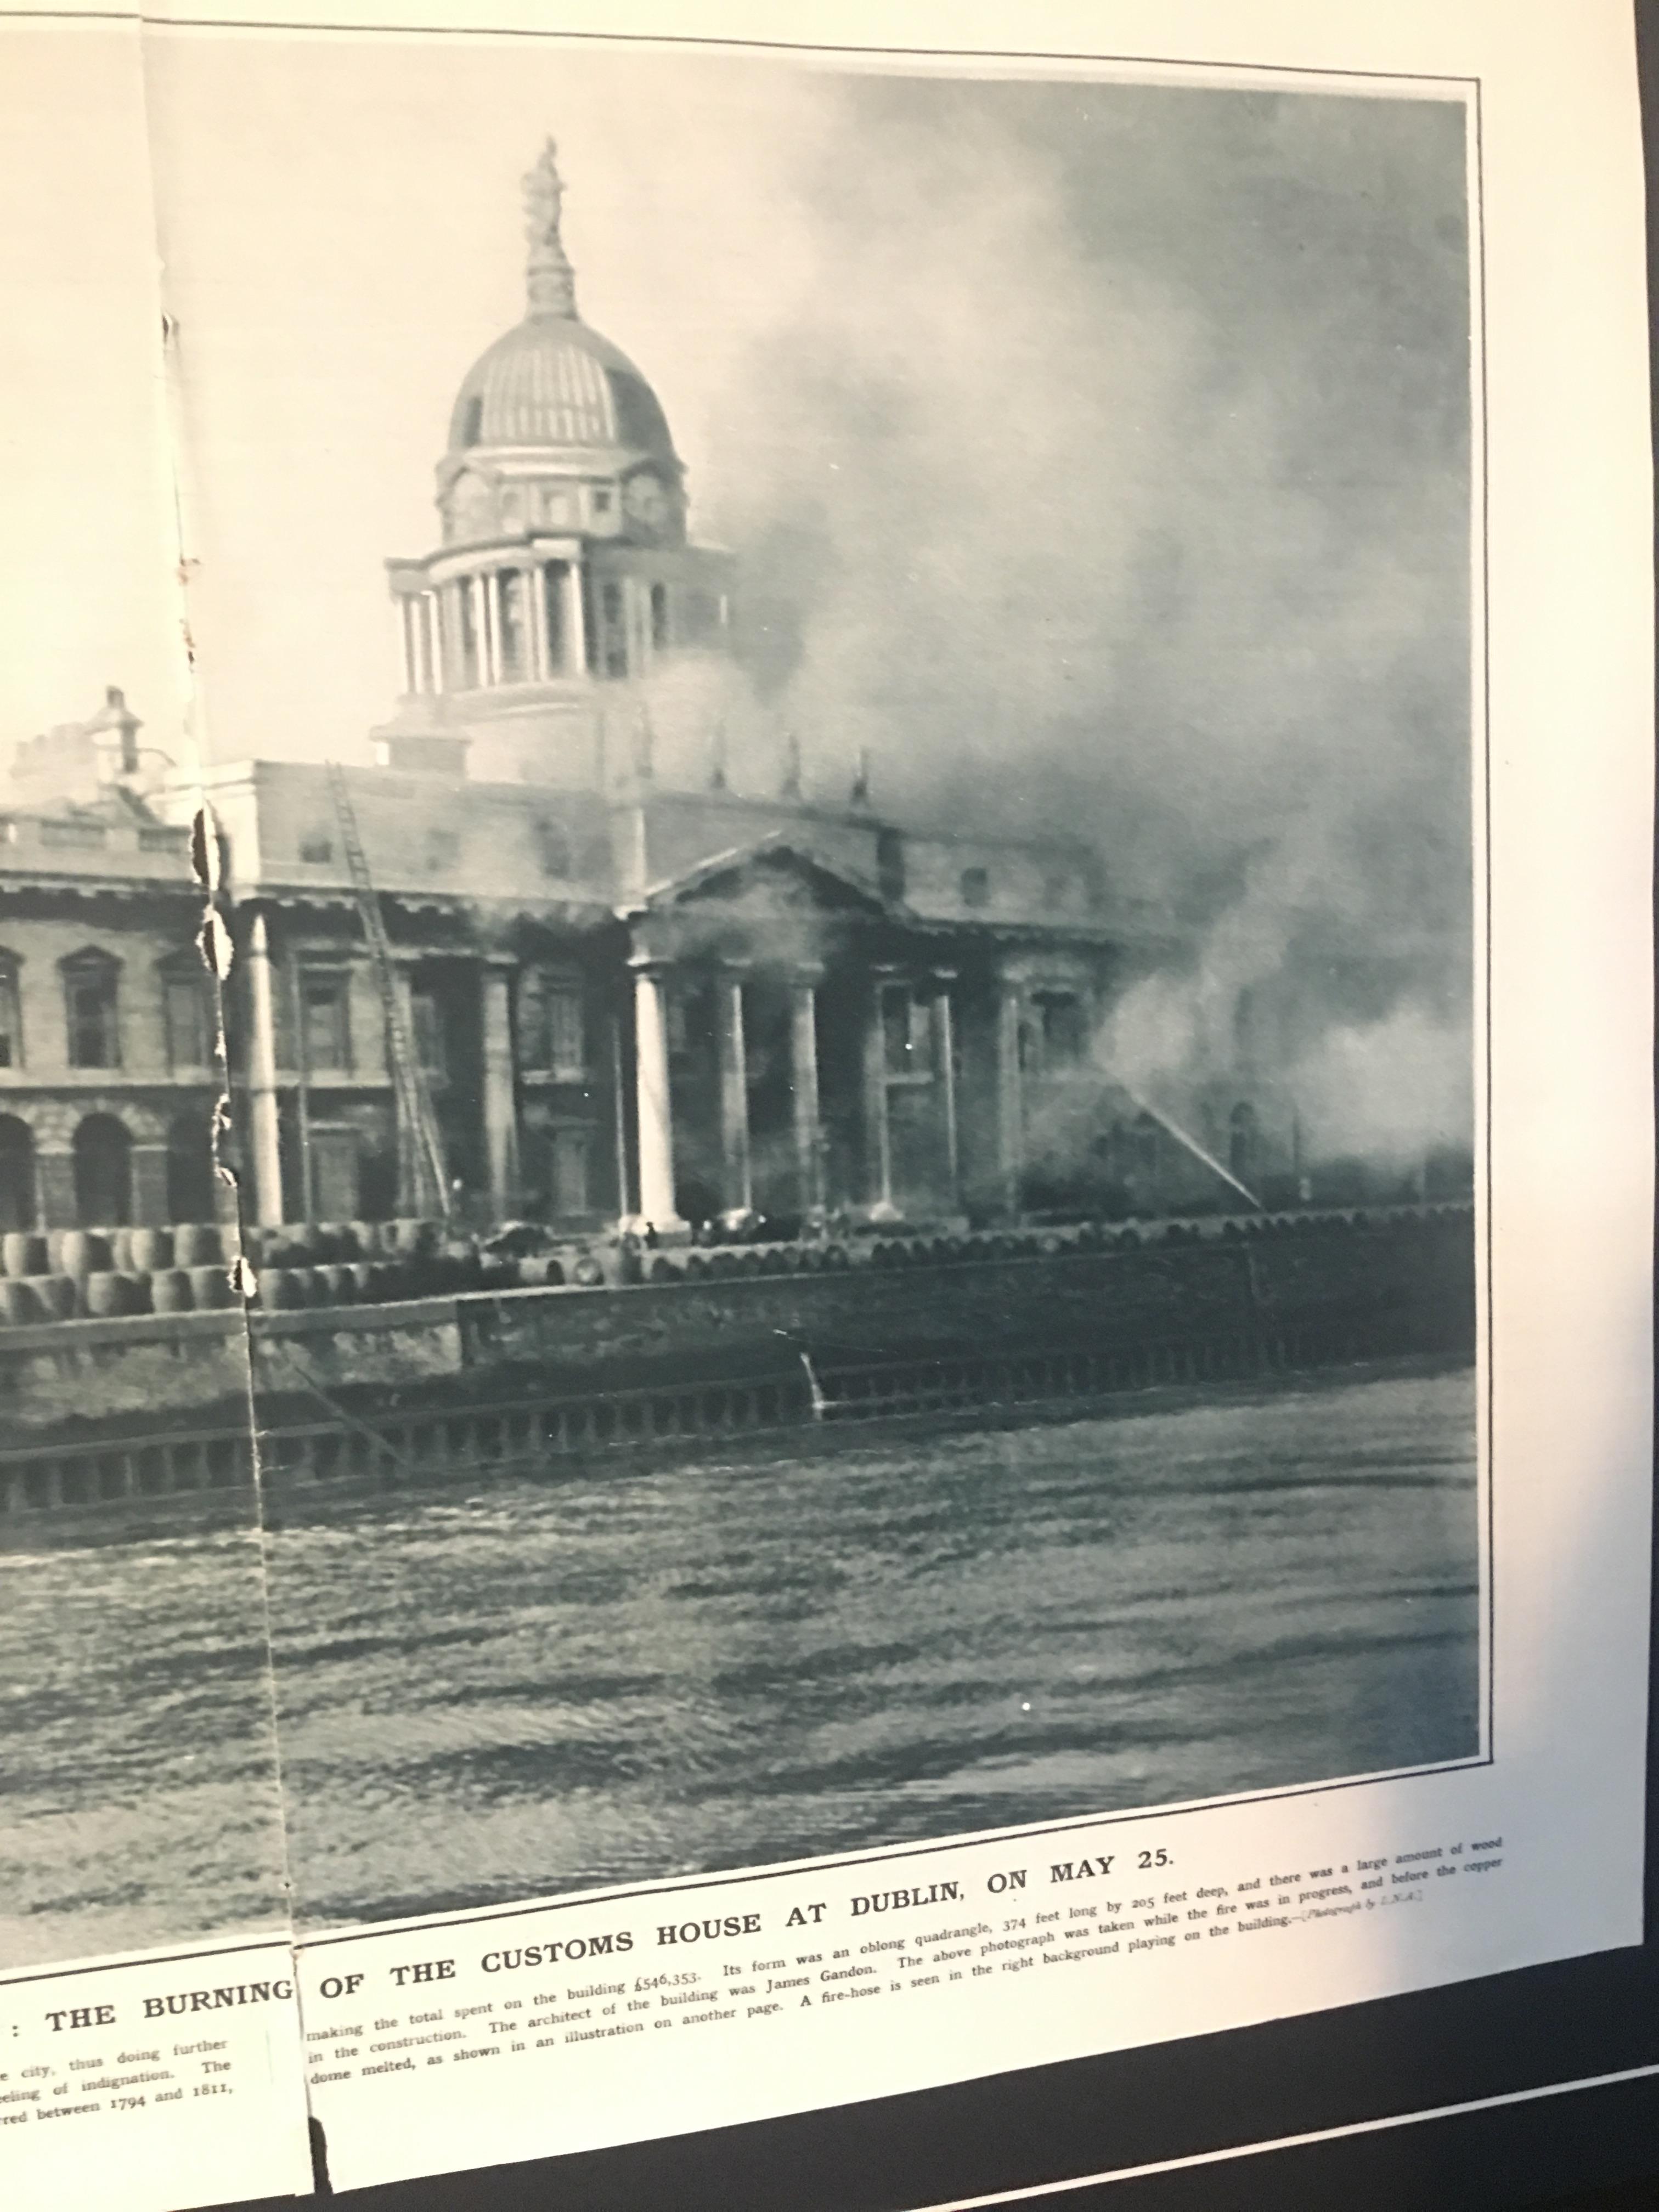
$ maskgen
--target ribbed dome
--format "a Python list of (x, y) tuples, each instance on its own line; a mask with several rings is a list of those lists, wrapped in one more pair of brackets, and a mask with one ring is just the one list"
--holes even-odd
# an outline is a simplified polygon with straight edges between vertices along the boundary
[(570, 314), (534, 313), (495, 343), (473, 367), (460, 388), (452, 416), (448, 446), (453, 454), (479, 446), (612, 447), (674, 460), (672, 441), (661, 406), (644, 379), (621, 350)]

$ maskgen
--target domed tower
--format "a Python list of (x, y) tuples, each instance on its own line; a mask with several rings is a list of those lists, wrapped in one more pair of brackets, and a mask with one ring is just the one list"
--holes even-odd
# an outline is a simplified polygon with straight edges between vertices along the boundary
[(612, 729), (611, 772), (636, 754), (640, 702), (627, 695), (678, 652), (724, 650), (729, 626), (729, 563), (722, 554), (688, 545), (684, 469), (656, 394), (626, 355), (580, 320), (561, 233), (562, 184), (551, 139), (526, 179), (527, 314), (483, 354), (460, 385), (436, 478), (442, 545), (422, 559), (387, 563), (402, 626), (404, 693), (394, 720), (375, 733), (383, 763), (404, 769), (467, 769), (477, 777), (599, 788), (607, 780), (605, 731)]

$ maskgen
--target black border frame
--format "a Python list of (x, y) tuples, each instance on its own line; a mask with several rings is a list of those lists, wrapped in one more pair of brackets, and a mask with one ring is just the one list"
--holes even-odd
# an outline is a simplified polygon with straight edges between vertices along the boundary
[[(1022, 2202), (1135, 2212), (1272, 2212), (1342, 2201), (1355, 2212), (1409, 2212), (1415, 2207), (1503, 2208), (1640, 2175), (1659, 2161), (1659, 1638), (1650, 1639), (1644, 1944), (1397, 1997), (787, 2118), (494, 2168), (483, 2142), (473, 2169), (344, 2193), (367, 2212), (434, 2212), (459, 2204), (520, 2212), (552, 2202), (574, 2212), (629, 2212), (645, 2204), (706, 2212), (922, 2212), (962, 2199), (1018, 2191)], [(1659, 0), (1633, 0), (1650, 217), (1649, 302), (1659, 297)], [(1196, 2162), (1138, 2175), (1132, 2169), (1185, 2160)], [(319, 2154), (319, 2190), (332, 2194)]]

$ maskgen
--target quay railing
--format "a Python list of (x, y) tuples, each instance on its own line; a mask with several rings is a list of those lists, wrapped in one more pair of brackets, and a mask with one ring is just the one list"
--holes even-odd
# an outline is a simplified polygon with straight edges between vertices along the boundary
[(226, 1429), (155, 1435), (130, 1443), (70, 1446), (0, 1455), (0, 1530), (16, 1531), (44, 1516), (103, 1509), (209, 1504), (253, 1511), (255, 1477), (271, 1508), (349, 1490), (389, 1491), (433, 1484), (544, 1476), (618, 1459), (898, 1421), (1034, 1415), (1104, 1403), (1127, 1391), (1254, 1378), (1406, 1354), (1473, 1352), (1456, 1325), (1406, 1316), (1385, 1325), (1330, 1320), (1111, 1344), (1075, 1344), (880, 1360), (860, 1360), (576, 1394), (535, 1394), (459, 1407), (426, 1407), (342, 1419), (289, 1421), (255, 1431)]

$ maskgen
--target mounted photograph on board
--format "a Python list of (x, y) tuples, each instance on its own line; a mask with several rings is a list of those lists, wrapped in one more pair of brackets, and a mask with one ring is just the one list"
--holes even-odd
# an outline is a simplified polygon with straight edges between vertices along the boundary
[[(1380, 29), (1273, 64), (863, 46), (161, 24), (26, 32), (60, 114), (87, 53), (107, 57), (101, 179), (142, 161), (149, 195), (119, 252), (131, 283), (125, 481), (52, 395), (97, 289), (46, 301), (21, 392), (47, 429), (16, 480), (24, 517), (67, 562), (85, 520), (53, 488), (96, 474), (124, 528), (81, 602), (39, 592), (0, 827), (0, 1479), (15, 1751), (0, 1807), (9, 2017), (34, 2038), (115, 2030), (87, 2116), (132, 2130), (131, 2094), (283, 2098), (333, 2187), (662, 2137), (1228, 2029), (1638, 1942), (1646, 1489), (1630, 1224), (1646, 1174), (1632, 1021), (1589, 986), (1634, 874), (1567, 880), (1633, 755), (1596, 689), (1620, 664), (1543, 621), (1571, 538), (1541, 524), (1552, 486), (1601, 481), (1539, 435), (1550, 319), (1488, 244), (1519, 187), (1460, 27), (1395, 54)], [(266, 2009), (227, 2058), (138, 2038), (144, 2022)], [(80, 1960), (143, 1968), (108, 2021), (37, 1985)], [(1560, 777), (1555, 670), (1581, 670), (1579, 765)], [(1521, 895), (1547, 847), (1559, 875), (1548, 942)], [(1577, 1353), (1624, 1344), (1614, 1381)]]

